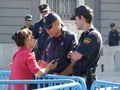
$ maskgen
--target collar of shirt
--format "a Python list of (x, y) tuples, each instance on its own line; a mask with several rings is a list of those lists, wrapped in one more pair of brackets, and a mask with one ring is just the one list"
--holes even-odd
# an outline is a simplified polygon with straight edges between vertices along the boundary
[(55, 40), (61, 41), (64, 40), (64, 34), (62, 33), (63, 34), (58, 37), (54, 37), (54, 41)]

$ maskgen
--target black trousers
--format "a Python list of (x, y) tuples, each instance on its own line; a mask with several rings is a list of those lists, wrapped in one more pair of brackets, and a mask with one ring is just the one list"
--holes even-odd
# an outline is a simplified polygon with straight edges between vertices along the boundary
[(95, 74), (96, 68), (90, 68), (87, 70), (86, 77), (86, 81), (87, 89), (90, 90), (92, 84), (96, 79), (96, 72)]
[(88, 69), (86, 73), (84, 72), (85, 73), (80, 72), (79, 73), (77, 69), (76, 71), (78, 72), (74, 72), (73, 75), (74, 76), (78, 76), (87, 78), (86, 79), (86, 81), (87, 89), (90, 90), (92, 84), (96, 79), (96, 73), (95, 75), (96, 68), (92, 68)]

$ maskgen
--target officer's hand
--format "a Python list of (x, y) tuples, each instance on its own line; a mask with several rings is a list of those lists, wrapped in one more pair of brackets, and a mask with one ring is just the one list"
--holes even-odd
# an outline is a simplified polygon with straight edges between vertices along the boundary
[(78, 61), (79, 59), (80, 61), (83, 55), (77, 51), (70, 51), (68, 55), (68, 57), (70, 57), (72, 63), (74, 63)]
[(71, 58), (70, 55), (73, 51), (70, 51), (67, 56), (69, 58)]
[(71, 59), (71, 62), (74, 63), (78, 61), (79, 60), (75, 60)]
[(55, 62), (55, 60), (53, 60), (48, 64), (47, 68), (49, 68), (49, 70), (52, 70), (56, 68), (58, 63), (59, 62)]
[(71, 53), (72, 55), (73, 51), (70, 51), (67, 56), (69, 58), (70, 58), (72, 63), (75, 63), (75, 60), (72, 60)]

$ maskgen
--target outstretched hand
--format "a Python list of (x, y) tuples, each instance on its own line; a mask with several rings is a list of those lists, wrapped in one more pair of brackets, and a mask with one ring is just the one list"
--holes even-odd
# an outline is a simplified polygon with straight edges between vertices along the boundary
[(38, 62), (38, 66), (39, 64), (40, 68), (46, 68), (48, 64), (46, 61), (42, 60), (41, 60), (39, 61)]

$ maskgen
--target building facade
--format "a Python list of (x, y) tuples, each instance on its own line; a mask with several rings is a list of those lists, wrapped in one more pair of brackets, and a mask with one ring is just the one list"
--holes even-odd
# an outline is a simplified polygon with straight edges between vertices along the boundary
[(0, 69), (9, 69), (9, 68), (8, 64), (11, 62), (12, 58), (14, 52), (17, 48), (11, 39), (11, 36), (14, 32), (19, 30), (24, 24), (24, 18), (27, 13), (28, 15), (28, 13), (33, 15), (33, 24), (38, 20), (40, 19), (40, 15), (38, 7), (40, 3), (47, 3), (49, 4), (51, 9), (57, 13), (62, 17), (62, 19), (68, 28), (70, 30), (78, 34), (79, 32), (76, 27), (74, 21), (75, 20), (70, 20), (70, 17), (73, 16), (74, 10), (74, 8), (82, 4), (85, 4), (93, 8), (95, 16), (94, 20), (94, 24), (96, 28), (100, 31), (103, 37), (103, 41), (107, 39), (108, 33), (110, 30), (109, 24), (112, 22), (116, 23), (118, 30), (120, 30), (120, 16), (119, 18), (120, 12), (120, 0), (0, 0), (0, 58), (1, 56), (0, 63)]

